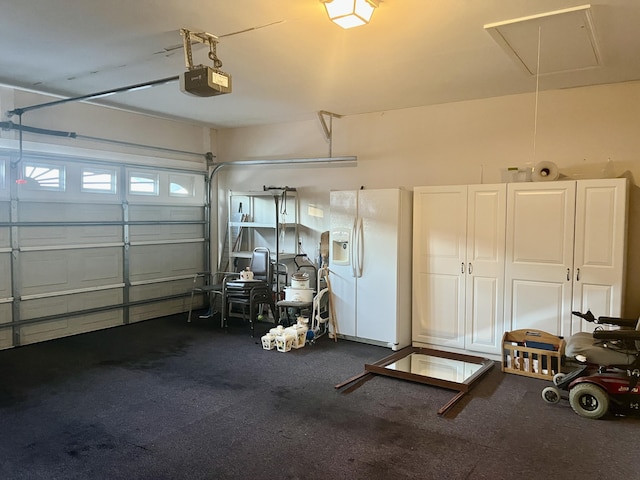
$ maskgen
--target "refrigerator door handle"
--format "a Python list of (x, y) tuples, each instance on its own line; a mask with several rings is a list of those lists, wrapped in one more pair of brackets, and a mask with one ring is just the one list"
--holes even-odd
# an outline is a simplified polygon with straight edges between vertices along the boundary
[(356, 254), (357, 260), (357, 277), (362, 277), (363, 271), (363, 258), (364, 254), (363, 235), (363, 221), (362, 217), (359, 217), (358, 222), (358, 227), (356, 240), (357, 256)]
[(351, 267), (352, 273), (352, 277), (357, 277), (356, 269), (355, 246), (354, 244), (357, 240), (357, 222), (358, 218), (355, 216), (352, 226), (350, 234), (349, 247), (349, 262)]

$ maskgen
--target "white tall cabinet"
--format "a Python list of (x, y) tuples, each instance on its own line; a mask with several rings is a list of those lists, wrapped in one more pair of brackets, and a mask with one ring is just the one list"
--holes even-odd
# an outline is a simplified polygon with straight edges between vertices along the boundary
[(595, 315), (622, 316), (625, 273), (627, 213), (627, 179), (598, 179), (594, 180), (564, 181), (535, 184), (509, 184), (507, 215), (507, 258), (505, 268), (505, 308), (511, 320), (511, 329), (535, 328), (557, 335), (569, 336), (575, 332), (592, 330), (592, 325), (572, 316), (571, 311), (591, 309)]
[(413, 293), (413, 319), (412, 338), (414, 345), (436, 345), (488, 353), (498, 353), (504, 327), (502, 294), (504, 277), (506, 184), (486, 185), (419, 187), (414, 188)]
[(500, 354), (502, 333), (516, 329), (533, 328), (564, 336), (593, 328), (572, 316), (571, 311), (591, 309), (596, 315), (621, 316), (625, 276), (627, 200), (627, 179), (601, 179), (528, 183), (418, 187), (414, 189), (413, 302), (412, 342), (417, 346), (433, 346), (489, 354)]

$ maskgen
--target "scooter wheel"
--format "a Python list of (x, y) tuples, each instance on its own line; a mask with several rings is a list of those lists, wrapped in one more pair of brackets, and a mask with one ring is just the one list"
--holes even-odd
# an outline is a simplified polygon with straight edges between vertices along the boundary
[(554, 385), (558, 386), (563, 380), (566, 376), (566, 374), (564, 373), (556, 373), (553, 377), (552, 382), (553, 380)]
[(600, 387), (591, 383), (580, 383), (572, 388), (569, 392), (569, 401), (572, 408), (578, 415), (588, 418), (594, 419), (598, 419), (607, 413), (609, 406), (609, 398), (606, 392)]
[(542, 398), (546, 403), (551, 404), (558, 404), (561, 398), (559, 390), (554, 386), (547, 386), (542, 391)]

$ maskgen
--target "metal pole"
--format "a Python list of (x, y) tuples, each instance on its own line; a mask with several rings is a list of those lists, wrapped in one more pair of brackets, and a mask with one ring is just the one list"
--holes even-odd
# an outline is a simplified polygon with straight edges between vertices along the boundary
[(118, 93), (132, 91), (145, 88), (168, 83), (179, 80), (179, 75), (166, 78), (118, 88), (80, 96), (39, 104), (21, 108), (17, 108), (8, 112), (9, 116), (20, 115), (29, 111), (54, 106), (71, 102), (93, 99), (107, 96)]
[(291, 159), (271, 160), (248, 160), (244, 161), (222, 162), (215, 165), (210, 174), (210, 181), (220, 169), (227, 166), (245, 166), (268, 165), (285, 165), (308, 164), (320, 164), (343, 163), (357, 163), (357, 156), (342, 156), (340, 157), (326, 157), (304, 158)]

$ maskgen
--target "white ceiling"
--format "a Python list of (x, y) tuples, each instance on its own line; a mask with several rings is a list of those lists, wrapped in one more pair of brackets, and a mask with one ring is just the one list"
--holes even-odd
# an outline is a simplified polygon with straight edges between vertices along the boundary
[[(185, 67), (180, 28), (209, 32), (220, 37), (217, 52), (225, 71), (233, 77), (233, 93), (204, 99), (180, 93), (178, 82), (111, 96), (101, 102), (137, 111), (223, 128), (311, 119), (321, 110), (347, 115), (536, 91), (536, 79), (514, 61), (485, 29), (483, 25), (584, 5), (578, 0), (383, 0), (369, 25), (345, 31), (329, 21), (319, 0), (121, 0), (99, 1), (75, 0), (4, 0), (0, 13), (0, 83), (67, 97), (75, 97), (183, 74)], [(539, 90), (640, 80), (640, 0), (598, 0), (590, 9), (602, 59), (602, 66), (539, 76)], [(564, 41), (540, 49), (540, 72)], [(194, 49), (194, 63), (210, 64), (205, 47)], [(533, 35), (531, 48), (537, 49), (537, 35)], [(541, 46), (545, 39), (541, 29)]]

